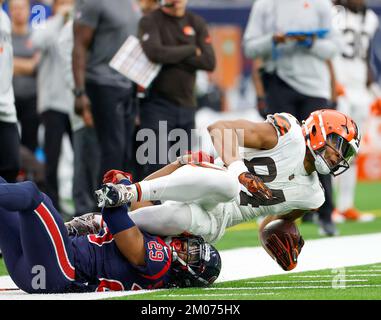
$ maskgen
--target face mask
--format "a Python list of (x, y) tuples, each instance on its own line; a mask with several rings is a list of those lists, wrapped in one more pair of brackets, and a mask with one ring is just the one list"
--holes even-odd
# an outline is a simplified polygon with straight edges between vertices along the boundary
[(321, 156), (319, 155), (315, 156), (313, 153), (315, 160), (315, 162), (314, 162), (316, 170), (319, 174), (326, 175), (330, 174), (331, 172), (331, 171), (327, 164)]

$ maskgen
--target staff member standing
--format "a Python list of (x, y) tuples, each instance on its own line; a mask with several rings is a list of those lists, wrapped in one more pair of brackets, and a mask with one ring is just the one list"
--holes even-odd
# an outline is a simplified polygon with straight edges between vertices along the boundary
[(28, 148), (31, 152), (35, 152), (38, 145), (38, 130), (40, 121), (37, 111), (37, 69), (40, 57), (39, 52), (31, 44), (29, 38), (31, 33), (29, 25), (30, 11), (31, 9), (29, 0), (11, 0), (9, 3), (9, 11), (12, 23), (12, 39), (14, 51), (14, 77), (13, 82), (15, 98), (15, 103), (17, 112), (17, 116), (21, 126), (21, 144)]
[(32, 45), (41, 52), (41, 59), (38, 70), (37, 82), (38, 98), (38, 110), (41, 114), (42, 122), (45, 128), (44, 141), (44, 151), (46, 155), (46, 160), (45, 164), (46, 172), (46, 192), (52, 200), (54, 205), (59, 209), (59, 192), (58, 169), (59, 162), (63, 137), (66, 133), (71, 138), (71, 128), (68, 109), (73, 103), (73, 98), (71, 92), (63, 84), (65, 76), (65, 70), (60, 59), (58, 37), (70, 15), (74, 7), (74, 0), (55, 0), (53, 3), (53, 14), (40, 28), (33, 31), (30, 38)]
[(101, 157), (100, 171), (98, 174), (99, 184), (102, 180), (103, 174), (111, 169), (126, 170), (132, 157), (133, 137), (135, 123), (136, 107), (133, 103), (132, 84), (129, 80), (109, 66), (111, 60), (125, 41), (131, 35), (136, 35), (139, 20), (141, 16), (141, 11), (135, 0), (109, 0), (105, 1), (93, 0), (81, 0), (76, 2), (76, 12), (74, 22), (73, 70), (75, 85), (74, 93), (75, 97), (75, 112), (81, 116), (87, 126), (94, 126), (99, 142)]
[[(254, 59), (261, 58), (264, 62), (263, 82), (266, 96), (267, 113), (287, 112), (293, 115), (300, 121), (307, 118), (311, 112), (329, 105), (329, 101), (331, 97), (331, 80), (329, 68), (327, 61), (331, 59), (340, 52), (341, 47), (339, 38), (332, 28), (332, 5), (331, 0), (256, 0), (253, 6), (250, 18), (244, 36), (244, 48), (246, 57)], [(321, 228), (321, 233), (332, 236), (337, 233), (331, 218), (333, 210), (331, 177), (321, 175), (320, 180), (324, 187), (326, 201), (319, 211), (319, 221)], [(320, 31), (328, 31), (325, 37), (296, 35), (294, 33), (313, 32)]]
[[(152, 129), (156, 135), (156, 162), (145, 165), (145, 175), (150, 174), (167, 164), (169, 155), (170, 160), (176, 156), (167, 154), (171, 146), (167, 136), (159, 135), (159, 121), (166, 121), (168, 134), (172, 129), (182, 128), (187, 134), (187, 141), (180, 141), (180, 148), (188, 150), (191, 148), (191, 130), (195, 128), (195, 112), (196, 108), (195, 91), (196, 70), (202, 70), (213, 71), (216, 64), (214, 51), (211, 42), (206, 23), (201, 17), (186, 10), (188, 0), (162, 0), (160, 8), (142, 18), (139, 25), (139, 35), (144, 52), (151, 61), (162, 65), (162, 69), (148, 91), (147, 96), (140, 105), (141, 129)], [(163, 159), (159, 156), (159, 152), (166, 151), (165, 163), (161, 163)]]
[(14, 95), (12, 83), (13, 71), (13, 54), (11, 32), (11, 24), (7, 14), (3, 11), (2, 6), (3, 0), (0, 0), (0, 142), (1, 146), (0, 159), (0, 176), (7, 180), (9, 182), (15, 181), (18, 173), (20, 163), (19, 156), (20, 141), (18, 132), (16, 110), (14, 102)]

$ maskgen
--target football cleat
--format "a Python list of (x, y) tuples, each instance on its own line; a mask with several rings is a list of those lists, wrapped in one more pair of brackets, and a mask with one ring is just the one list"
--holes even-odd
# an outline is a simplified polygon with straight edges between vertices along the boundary
[(97, 199), (97, 204), (99, 208), (118, 207), (129, 203), (134, 198), (134, 194), (131, 192), (131, 188), (123, 184), (116, 184), (108, 183), (103, 185), (101, 189), (94, 191)]
[(341, 212), (341, 216), (346, 220), (349, 221), (368, 222), (373, 221), (375, 218), (374, 214), (370, 213), (362, 213), (355, 208), (351, 208)]
[(339, 231), (338, 231), (334, 222), (330, 221), (324, 221), (320, 219), (318, 219), (319, 230), (318, 231), (319, 235), (322, 236), (332, 237), (337, 236), (339, 235)]

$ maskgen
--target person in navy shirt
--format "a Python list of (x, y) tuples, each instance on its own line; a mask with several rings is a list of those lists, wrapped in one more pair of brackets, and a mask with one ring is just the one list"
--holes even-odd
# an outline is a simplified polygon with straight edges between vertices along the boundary
[[(97, 234), (77, 235), (69, 234), (59, 213), (54, 207), (50, 199), (44, 193), (40, 192), (33, 182), (8, 183), (0, 177), (0, 246), (8, 272), (15, 284), (22, 290), (29, 293), (56, 293), (153, 289), (167, 287), (175, 287), (206, 286), (212, 284), (218, 276), (221, 268), (221, 259), (216, 249), (204, 241), (201, 237), (183, 236), (162, 238), (140, 231), (128, 215), (128, 207), (103, 208), (102, 217), (107, 226)], [(131, 184), (130, 180), (124, 179), (119, 183)]]

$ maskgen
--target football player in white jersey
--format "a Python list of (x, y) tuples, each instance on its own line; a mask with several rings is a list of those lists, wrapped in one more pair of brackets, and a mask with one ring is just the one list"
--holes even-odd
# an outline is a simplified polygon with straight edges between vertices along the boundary
[[(340, 17), (338, 27), (341, 31), (344, 44), (342, 54), (337, 56), (333, 61), (337, 81), (342, 89), (342, 95), (338, 100), (338, 110), (349, 115), (354, 119), (361, 130), (370, 113), (370, 106), (375, 99), (379, 100), (378, 86), (375, 82), (370, 65), (370, 54), (371, 44), (379, 25), (379, 21), (378, 17), (372, 10), (367, 8), (364, 0), (341, 0), (340, 4), (346, 9), (339, 12)], [(355, 163), (347, 173), (343, 175), (336, 181), (338, 189), (337, 205), (337, 209), (345, 219), (357, 220), (361, 218), (359, 211), (354, 208), (354, 198), (357, 179), (357, 169)]]
[[(352, 119), (334, 110), (320, 110), (311, 114), (302, 127), (292, 115), (285, 113), (270, 115), (265, 122), (255, 123), (244, 120), (217, 122), (209, 127), (215, 148), (225, 164), (226, 169), (203, 162), (195, 165), (194, 157), (182, 158), (150, 176), (146, 180), (130, 185), (107, 183), (97, 192), (99, 207), (119, 206), (124, 203), (160, 200), (165, 202), (160, 205), (142, 208), (131, 212), (131, 217), (138, 226), (148, 232), (160, 235), (173, 235), (185, 232), (202, 236), (208, 241), (215, 242), (221, 238), (226, 228), (259, 216), (265, 217), (261, 229), (269, 222), (279, 218), (293, 220), (299, 218), (307, 211), (318, 209), (324, 202), (324, 193), (316, 173), (338, 175), (347, 170), (351, 162), (358, 152), (360, 139), (356, 125)], [(123, 181), (123, 174), (117, 173), (112, 182)], [(291, 247), (295, 249), (300, 244), (294, 243)]]

